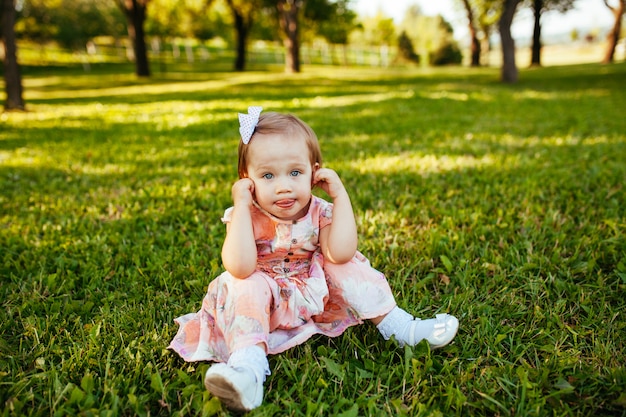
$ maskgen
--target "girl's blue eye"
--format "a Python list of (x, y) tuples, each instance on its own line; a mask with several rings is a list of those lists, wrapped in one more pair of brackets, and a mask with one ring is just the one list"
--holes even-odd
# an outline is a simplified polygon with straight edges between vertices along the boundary
[(273, 178), (273, 174), (269, 173), (267, 173), (263, 175), (264, 180), (265, 179), (269, 179), (268, 180)]
[(291, 176), (295, 176), (294, 177), (299, 175), (302, 173), (300, 172), (301, 171), (295, 170), (291, 172)]

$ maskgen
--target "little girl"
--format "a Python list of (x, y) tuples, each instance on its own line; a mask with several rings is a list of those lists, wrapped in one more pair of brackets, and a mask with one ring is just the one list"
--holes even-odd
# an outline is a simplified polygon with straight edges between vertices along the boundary
[[(415, 345), (425, 339), (434, 349), (450, 343), (458, 330), (458, 320), (449, 314), (438, 314), (435, 319), (419, 320), (397, 306), (385, 276), (370, 266), (369, 262), (357, 249), (357, 229), (349, 195), (336, 172), (322, 166), (321, 152), (316, 135), (308, 125), (294, 115), (261, 112), (261, 107), (249, 107), (249, 115), (239, 114), (241, 139), (239, 145), (238, 180), (232, 187), (233, 207), (227, 209), (222, 220), (226, 225), (226, 236), (222, 250), (222, 260), (226, 271), (210, 283), (201, 310), (178, 318), (179, 330), (169, 347), (187, 361), (216, 361), (208, 370), (204, 380), (207, 389), (232, 410), (248, 411), (262, 404), (263, 383), (270, 372), (266, 354), (276, 354), (302, 343), (316, 333), (333, 337), (340, 335), (350, 326), (371, 320), (386, 340), (394, 336), (400, 345)], [(332, 200), (332, 204), (311, 194), (314, 186), (320, 187)]]

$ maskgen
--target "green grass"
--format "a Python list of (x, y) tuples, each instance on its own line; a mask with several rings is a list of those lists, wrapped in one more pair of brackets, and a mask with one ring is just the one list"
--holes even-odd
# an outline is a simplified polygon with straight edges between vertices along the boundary
[(225, 229), (218, 219), (230, 202), (230, 184), (236, 179), (237, 113), (252, 105), (295, 113), (311, 124), (320, 137), (326, 165), (339, 171), (351, 193), (360, 231), (360, 248), (388, 278), (401, 306), (423, 318), (445, 311), (458, 315), (462, 327), (452, 346), (432, 352), (423, 344), (403, 349), (383, 340), (372, 325), (357, 326), (335, 339), (320, 337), (272, 358), (264, 405), (250, 414), (259, 416), (362, 415), (626, 416), (625, 326), (626, 252), (626, 118), (626, 64), (607, 66), (591, 65), (522, 70), (519, 85), (500, 85), (498, 69), (353, 69), (306, 67), (304, 74), (171, 71), (147, 81), (136, 81), (129, 66), (111, 66), (86, 74), (71, 68), (25, 72), (25, 96), (30, 112), (0, 114), (0, 415), (231, 415), (203, 389), (202, 378), (208, 363), (187, 364), (165, 348), (177, 330), (173, 318), (198, 309), (209, 281), (222, 271), (219, 255)]

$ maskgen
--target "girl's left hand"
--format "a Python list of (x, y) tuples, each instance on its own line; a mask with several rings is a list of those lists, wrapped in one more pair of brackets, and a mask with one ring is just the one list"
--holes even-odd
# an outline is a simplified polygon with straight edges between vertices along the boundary
[(313, 185), (317, 185), (333, 199), (334, 199), (346, 192), (345, 188), (341, 180), (338, 175), (334, 170), (326, 168), (320, 168), (314, 173), (313, 180)]

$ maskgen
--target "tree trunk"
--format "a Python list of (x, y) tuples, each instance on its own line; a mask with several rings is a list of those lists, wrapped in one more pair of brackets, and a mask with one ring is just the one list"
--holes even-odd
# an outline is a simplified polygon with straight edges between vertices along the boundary
[(6, 97), (4, 108), (8, 111), (15, 110), (25, 110), (25, 105), (23, 100), (21, 75), (17, 59), (17, 51), (15, 34), (14, 30), (15, 16), (15, 0), (2, 0), (2, 11), (0, 25), (2, 29), (2, 37), (5, 51), (4, 64), (4, 74)]
[(246, 64), (246, 57), (248, 29), (249, 27), (246, 23), (244, 18), (242, 14), (238, 12), (233, 8), (232, 10), (234, 18), (237, 37), (236, 42), (237, 42), (235, 64), (234, 66), (236, 71), (244, 71)]
[(490, 36), (492, 28), (490, 25), (481, 26), (481, 30), (483, 33), (483, 37), (481, 40), (481, 59), (482, 65), (488, 66), (490, 65), (490, 61), (491, 43)]
[(480, 66), (481, 45), (477, 37), (477, 33), (475, 28), (473, 14), (469, 0), (463, 0), (464, 5), (466, 9), (468, 21), (468, 28), (471, 40), (470, 50), (471, 54), (471, 62), (470, 66), (475, 67)]
[(133, 45), (133, 49), (135, 57), (136, 75), (140, 77), (150, 77), (150, 70), (147, 55), (147, 50), (145, 40), (144, 24), (146, 17), (147, 4), (149, 0), (124, 0), (123, 9), (127, 18), (128, 26), (128, 33)]
[(304, 0), (277, 0), (277, 6), (279, 17), (280, 25), (285, 34), (284, 43), (286, 49), (285, 66), (286, 72), (295, 73), (300, 72), (300, 48), (299, 39), (298, 16), (298, 12)]
[(611, 6), (606, 0), (604, 2), (614, 15), (614, 23), (613, 27), (607, 36), (607, 47), (602, 63), (608, 64), (613, 62), (614, 58), (615, 50), (619, 40), (621, 29), (622, 17), (625, 11), (626, 7), (626, 0), (620, 0), (615, 7)]
[(540, 20), (542, 11), (544, 4), (544, 0), (533, 0), (534, 24), (533, 34), (533, 38), (531, 50), (531, 66), (541, 66), (541, 51), (542, 47), (541, 38), (541, 24)]
[(503, 11), (499, 21), (499, 27), (501, 39), (502, 59), (501, 81), (508, 83), (515, 83), (518, 79), (518, 71), (515, 60), (515, 44), (511, 32), (511, 26), (516, 10), (516, 8), (520, 0), (504, 0)]

